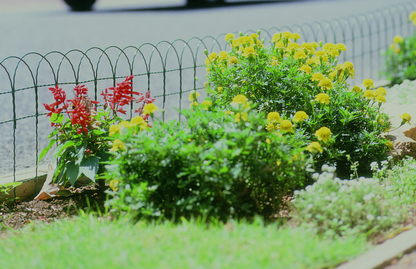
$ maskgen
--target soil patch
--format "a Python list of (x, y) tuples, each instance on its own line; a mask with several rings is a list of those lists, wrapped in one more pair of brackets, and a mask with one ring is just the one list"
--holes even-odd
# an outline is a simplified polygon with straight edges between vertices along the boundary
[(104, 203), (107, 196), (97, 183), (78, 188), (75, 193), (69, 196), (54, 197), (54, 198), (46, 200), (32, 200), (17, 202), (11, 202), (3, 204), (0, 204), (0, 231), (3, 231), (8, 228), (19, 229), (23, 227), (27, 224), (33, 221), (41, 221), (50, 222), (56, 219), (60, 219), (77, 215), (81, 210), (86, 211), (94, 211), (105, 212)]

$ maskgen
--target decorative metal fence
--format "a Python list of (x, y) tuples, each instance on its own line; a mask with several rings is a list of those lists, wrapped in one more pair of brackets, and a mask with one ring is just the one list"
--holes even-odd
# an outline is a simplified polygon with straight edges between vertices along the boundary
[[(206, 57), (204, 50), (213, 51), (230, 50), (229, 44), (225, 43), (225, 33), (215, 37), (193, 38), (189, 40), (176, 40), (172, 42), (163, 41), (156, 44), (147, 43), (138, 47), (132, 46), (121, 48), (113, 46), (102, 49), (97, 47), (91, 48), (86, 51), (72, 50), (65, 53), (54, 51), (43, 55), (33, 52), (20, 57), (7, 57), (0, 62), (0, 102), (2, 109), (0, 116), (0, 174), (15, 172), (23, 168), (37, 166), (40, 151), (47, 145), (47, 137), (51, 129), (42, 103), (52, 103), (53, 99), (48, 88), (57, 85), (68, 91), (78, 84), (85, 84), (89, 89), (90, 97), (100, 101), (100, 91), (114, 85), (128, 75), (134, 75), (133, 84), (134, 91), (145, 92), (149, 89), (152, 97), (156, 97), (156, 106), (165, 109), (165, 120), (178, 119), (179, 114), (174, 108), (180, 109), (189, 106), (186, 93), (194, 89), (200, 91), (203, 98), (206, 72), (204, 65)], [(384, 64), (382, 53), (389, 47), (395, 35), (408, 36), (415, 33), (415, 26), (408, 22), (408, 14), (416, 8), (416, 2), (407, 2), (390, 8), (344, 18), (280, 28), (262, 29), (260, 39), (264, 38), (267, 45), (274, 34), (283, 31), (297, 32), (302, 36), (298, 43), (318, 41), (346, 44), (347, 51), (342, 53), (340, 61), (350, 61), (354, 63), (356, 75), (350, 84), (360, 84), (364, 78), (381, 79), (380, 71)], [(51, 156), (46, 155), (45, 162), (51, 162)], [(244, 32), (250, 34), (258, 30)]]

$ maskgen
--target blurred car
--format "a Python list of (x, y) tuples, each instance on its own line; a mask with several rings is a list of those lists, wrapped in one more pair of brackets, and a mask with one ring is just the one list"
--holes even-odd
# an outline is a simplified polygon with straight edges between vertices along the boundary
[[(77, 11), (87, 11), (91, 10), (93, 5), (96, 1), (97, 0), (64, 0), (66, 4), (70, 6), (72, 10)], [(186, 0), (186, 5), (189, 7), (202, 7), (207, 4), (211, 3), (215, 3), (219, 5), (224, 4), (226, 0)]]

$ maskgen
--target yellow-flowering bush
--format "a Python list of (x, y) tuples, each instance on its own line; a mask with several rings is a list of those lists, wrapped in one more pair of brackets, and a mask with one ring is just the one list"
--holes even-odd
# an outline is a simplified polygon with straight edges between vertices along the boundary
[[(402, 36), (397, 35), (393, 37), (393, 42), (385, 53), (386, 59), (385, 66), (385, 70), (383, 70), (383, 74), (387, 76), (390, 81), (391, 85), (398, 84), (402, 83), (405, 79), (414, 80), (416, 79), (416, 34), (411, 36), (403, 38)], [(412, 11), (409, 15), (408, 19), (416, 26), (416, 11)]]
[[(278, 120), (267, 122), (267, 131), (291, 134), (303, 141), (308, 150), (314, 154), (317, 168), (326, 163), (337, 166), (339, 174), (350, 175), (350, 164), (347, 160), (348, 154), (353, 162), (359, 161), (359, 171), (363, 173), (370, 172), (370, 163), (375, 160), (382, 160), (387, 154), (386, 140), (379, 135), (390, 126), (387, 115), (380, 112), (380, 104), (386, 101), (384, 91), (374, 89), (371, 79), (366, 79), (360, 87), (350, 88), (346, 80), (355, 76), (354, 64), (350, 62), (339, 63), (339, 55), (348, 49), (342, 44), (296, 43), (300, 36), (296, 33), (286, 32), (274, 34), (268, 46), (260, 40), (260, 30), (257, 34), (236, 36), (228, 35), (226, 39), (232, 47), (230, 51), (207, 53), (207, 75), (209, 83), (207, 89), (210, 98), (214, 100), (218, 109), (227, 110), (233, 97), (239, 94), (243, 94), (256, 105), (256, 110), (268, 113), (279, 113)], [(276, 115), (269, 114), (270, 118), (277, 119)]]

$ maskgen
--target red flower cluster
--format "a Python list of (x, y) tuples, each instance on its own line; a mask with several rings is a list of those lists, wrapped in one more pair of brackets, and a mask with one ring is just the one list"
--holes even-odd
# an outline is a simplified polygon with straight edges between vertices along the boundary
[[(101, 94), (104, 98), (106, 105), (109, 105), (114, 112), (119, 112), (126, 115), (126, 111), (123, 108), (124, 105), (129, 104), (136, 98), (132, 95), (136, 95), (141, 96), (142, 94), (138, 92), (132, 91), (132, 84), (131, 80), (135, 77), (132, 75), (131, 76), (127, 76), (125, 80), (121, 83), (117, 83), (117, 87), (109, 87)], [(109, 93), (110, 90), (113, 93)]]
[[(49, 105), (47, 104), (43, 104), (46, 110), (51, 111), (46, 115), (49, 117), (53, 114), (51, 113), (57, 114), (61, 113), (62, 110), (67, 108), (65, 103), (66, 99), (66, 93), (61, 89), (63, 88), (58, 88), (58, 86), (54, 87), (56, 88), (49, 88), (53, 95), (55, 100), (55, 102)], [(63, 107), (58, 107), (62, 104), (64, 104)], [(54, 126), (53, 124), (52, 122), (52, 126)]]
[[(46, 115), (50, 117), (54, 114), (66, 113), (71, 121), (72, 125), (77, 128), (77, 134), (84, 132), (87, 136), (88, 134), (89, 127), (94, 127), (95, 118), (91, 115), (96, 115), (94, 104), (99, 104), (99, 102), (91, 100), (87, 95), (89, 89), (82, 85), (78, 85), (74, 88), (75, 94), (75, 98), (66, 100), (66, 94), (62, 89), (57, 86), (49, 89), (53, 94), (55, 102), (51, 104), (43, 104), (45, 109), (50, 112)], [(146, 104), (154, 102), (155, 98), (150, 97), (150, 90), (144, 96), (143, 94), (132, 90), (132, 80), (134, 76), (127, 76), (123, 82), (117, 84), (117, 86), (108, 88), (101, 94), (104, 98), (105, 103), (103, 108), (105, 109), (109, 106), (115, 114), (119, 112), (126, 115), (126, 112), (123, 108), (124, 105), (130, 104), (135, 99), (134, 95), (138, 96), (137, 103), (143, 102), (142, 106), (137, 110), (135, 111), (142, 115), (143, 108)], [(60, 124), (53, 123), (50, 125), (60, 127)], [(141, 116), (146, 120), (149, 115)]]
[[(87, 136), (88, 132), (88, 127), (93, 123), (93, 119), (91, 116), (91, 112), (94, 111), (92, 104), (98, 104), (99, 102), (90, 100), (90, 98), (86, 96), (88, 91), (85, 85), (78, 85), (74, 88), (75, 94), (75, 98), (66, 100), (66, 93), (62, 89), (57, 86), (54, 88), (48, 88), (54, 95), (55, 102), (51, 104), (43, 104), (45, 109), (49, 111), (47, 115), (49, 118), (53, 114), (59, 114), (62, 112), (66, 112), (71, 121), (72, 125), (76, 126), (78, 125), (77, 133), (79, 134), (83, 131)], [(59, 124), (51, 123), (51, 126), (55, 126)]]

